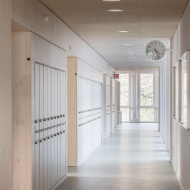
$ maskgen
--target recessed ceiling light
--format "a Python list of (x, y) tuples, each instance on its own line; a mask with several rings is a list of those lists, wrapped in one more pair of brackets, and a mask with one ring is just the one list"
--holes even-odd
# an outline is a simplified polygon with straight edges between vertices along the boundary
[(122, 44), (125, 45), (133, 45), (131, 44)]
[(123, 33), (127, 33), (129, 31), (119, 31), (117, 32)]
[(111, 9), (107, 11), (111, 12), (122, 12), (124, 10), (118, 9)]

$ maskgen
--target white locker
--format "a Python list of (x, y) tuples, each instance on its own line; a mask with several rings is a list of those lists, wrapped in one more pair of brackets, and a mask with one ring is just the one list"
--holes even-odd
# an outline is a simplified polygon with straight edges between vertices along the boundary
[(113, 87), (112, 90), (112, 133), (114, 131), (115, 127), (115, 87)]
[(34, 69), (34, 79), (35, 119), (35, 150), (34, 154), (35, 170), (35, 183), (34, 190), (50, 190), (59, 181), (66, 175), (66, 118), (66, 77), (65, 72), (36, 63), (35, 62)]
[(101, 100), (102, 102), (101, 96), (102, 98), (101, 91), (101, 84), (90, 80), (79, 77), (78, 81), (78, 92), (79, 96), (78, 97), (78, 119), (79, 127), (78, 132), (79, 130), (79, 150), (78, 154), (79, 158), (79, 162), (82, 162), (93, 150), (96, 147), (101, 143)]
[[(39, 84), (40, 78), (40, 65), (36, 64), (35, 65), (35, 75), (34, 86), (35, 95), (34, 93), (35, 99), (35, 120), (38, 121), (40, 118), (40, 111), (39, 107), (40, 103), (40, 90), (39, 92), (40, 86), (40, 82)], [(39, 142), (40, 138), (40, 134), (39, 133), (35, 133), (35, 190), (40, 190), (40, 146)], [(35, 123), (35, 131), (39, 131), (40, 130), (40, 126), (39, 122), (36, 122)]]
[(111, 115), (110, 110), (110, 87), (108, 84), (106, 87), (106, 111), (107, 109), (106, 114), (107, 114), (106, 117), (106, 136), (107, 138), (110, 134), (110, 113)]

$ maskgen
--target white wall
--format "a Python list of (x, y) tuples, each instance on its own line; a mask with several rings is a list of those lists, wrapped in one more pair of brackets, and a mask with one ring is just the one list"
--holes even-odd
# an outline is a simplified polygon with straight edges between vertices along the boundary
[[(175, 167), (178, 175), (181, 180), (182, 183), (185, 190), (189, 190), (190, 188), (190, 182), (189, 178), (190, 174), (190, 147), (189, 149), (190, 143), (190, 131), (185, 129), (181, 126), (174, 120), (173, 121), (172, 127), (173, 131), (173, 164)], [(189, 23), (190, 15), (190, 3), (188, 3), (187, 7), (177, 29), (172, 41), (173, 47), (173, 54), (172, 61), (173, 65), (176, 64), (176, 63), (187, 50), (190, 50), (190, 21)]]
[[(112, 66), (108, 63), (97, 53), (77, 35), (68, 27), (57, 17), (38, 0), (13, 0), (13, 4), (12, 9), (13, 10), (12, 19), (19, 24), (43, 38), (50, 42), (54, 44), (65, 51), (70, 53), (78, 58), (104, 73), (111, 76), (115, 70)], [(50, 16), (50, 23), (44, 23), (44, 17), (46, 15)], [(56, 30), (54, 29), (56, 24)]]
[(11, 57), (11, 17), (10, 19), (11, 11), (11, 0), (0, 0), (0, 189), (7, 190), (12, 190), (12, 71), (11, 66), (12, 68)]

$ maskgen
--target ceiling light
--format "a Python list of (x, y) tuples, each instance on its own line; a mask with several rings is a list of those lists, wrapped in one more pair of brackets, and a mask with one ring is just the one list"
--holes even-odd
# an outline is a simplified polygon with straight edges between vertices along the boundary
[(118, 9), (111, 9), (107, 11), (111, 12), (122, 12), (124, 10)]
[(123, 33), (127, 33), (129, 31), (119, 31), (117, 32)]

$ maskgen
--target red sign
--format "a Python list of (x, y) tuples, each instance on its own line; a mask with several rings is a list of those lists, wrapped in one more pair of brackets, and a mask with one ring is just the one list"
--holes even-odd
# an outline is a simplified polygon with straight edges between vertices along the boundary
[(119, 74), (114, 74), (114, 79), (119, 79)]

